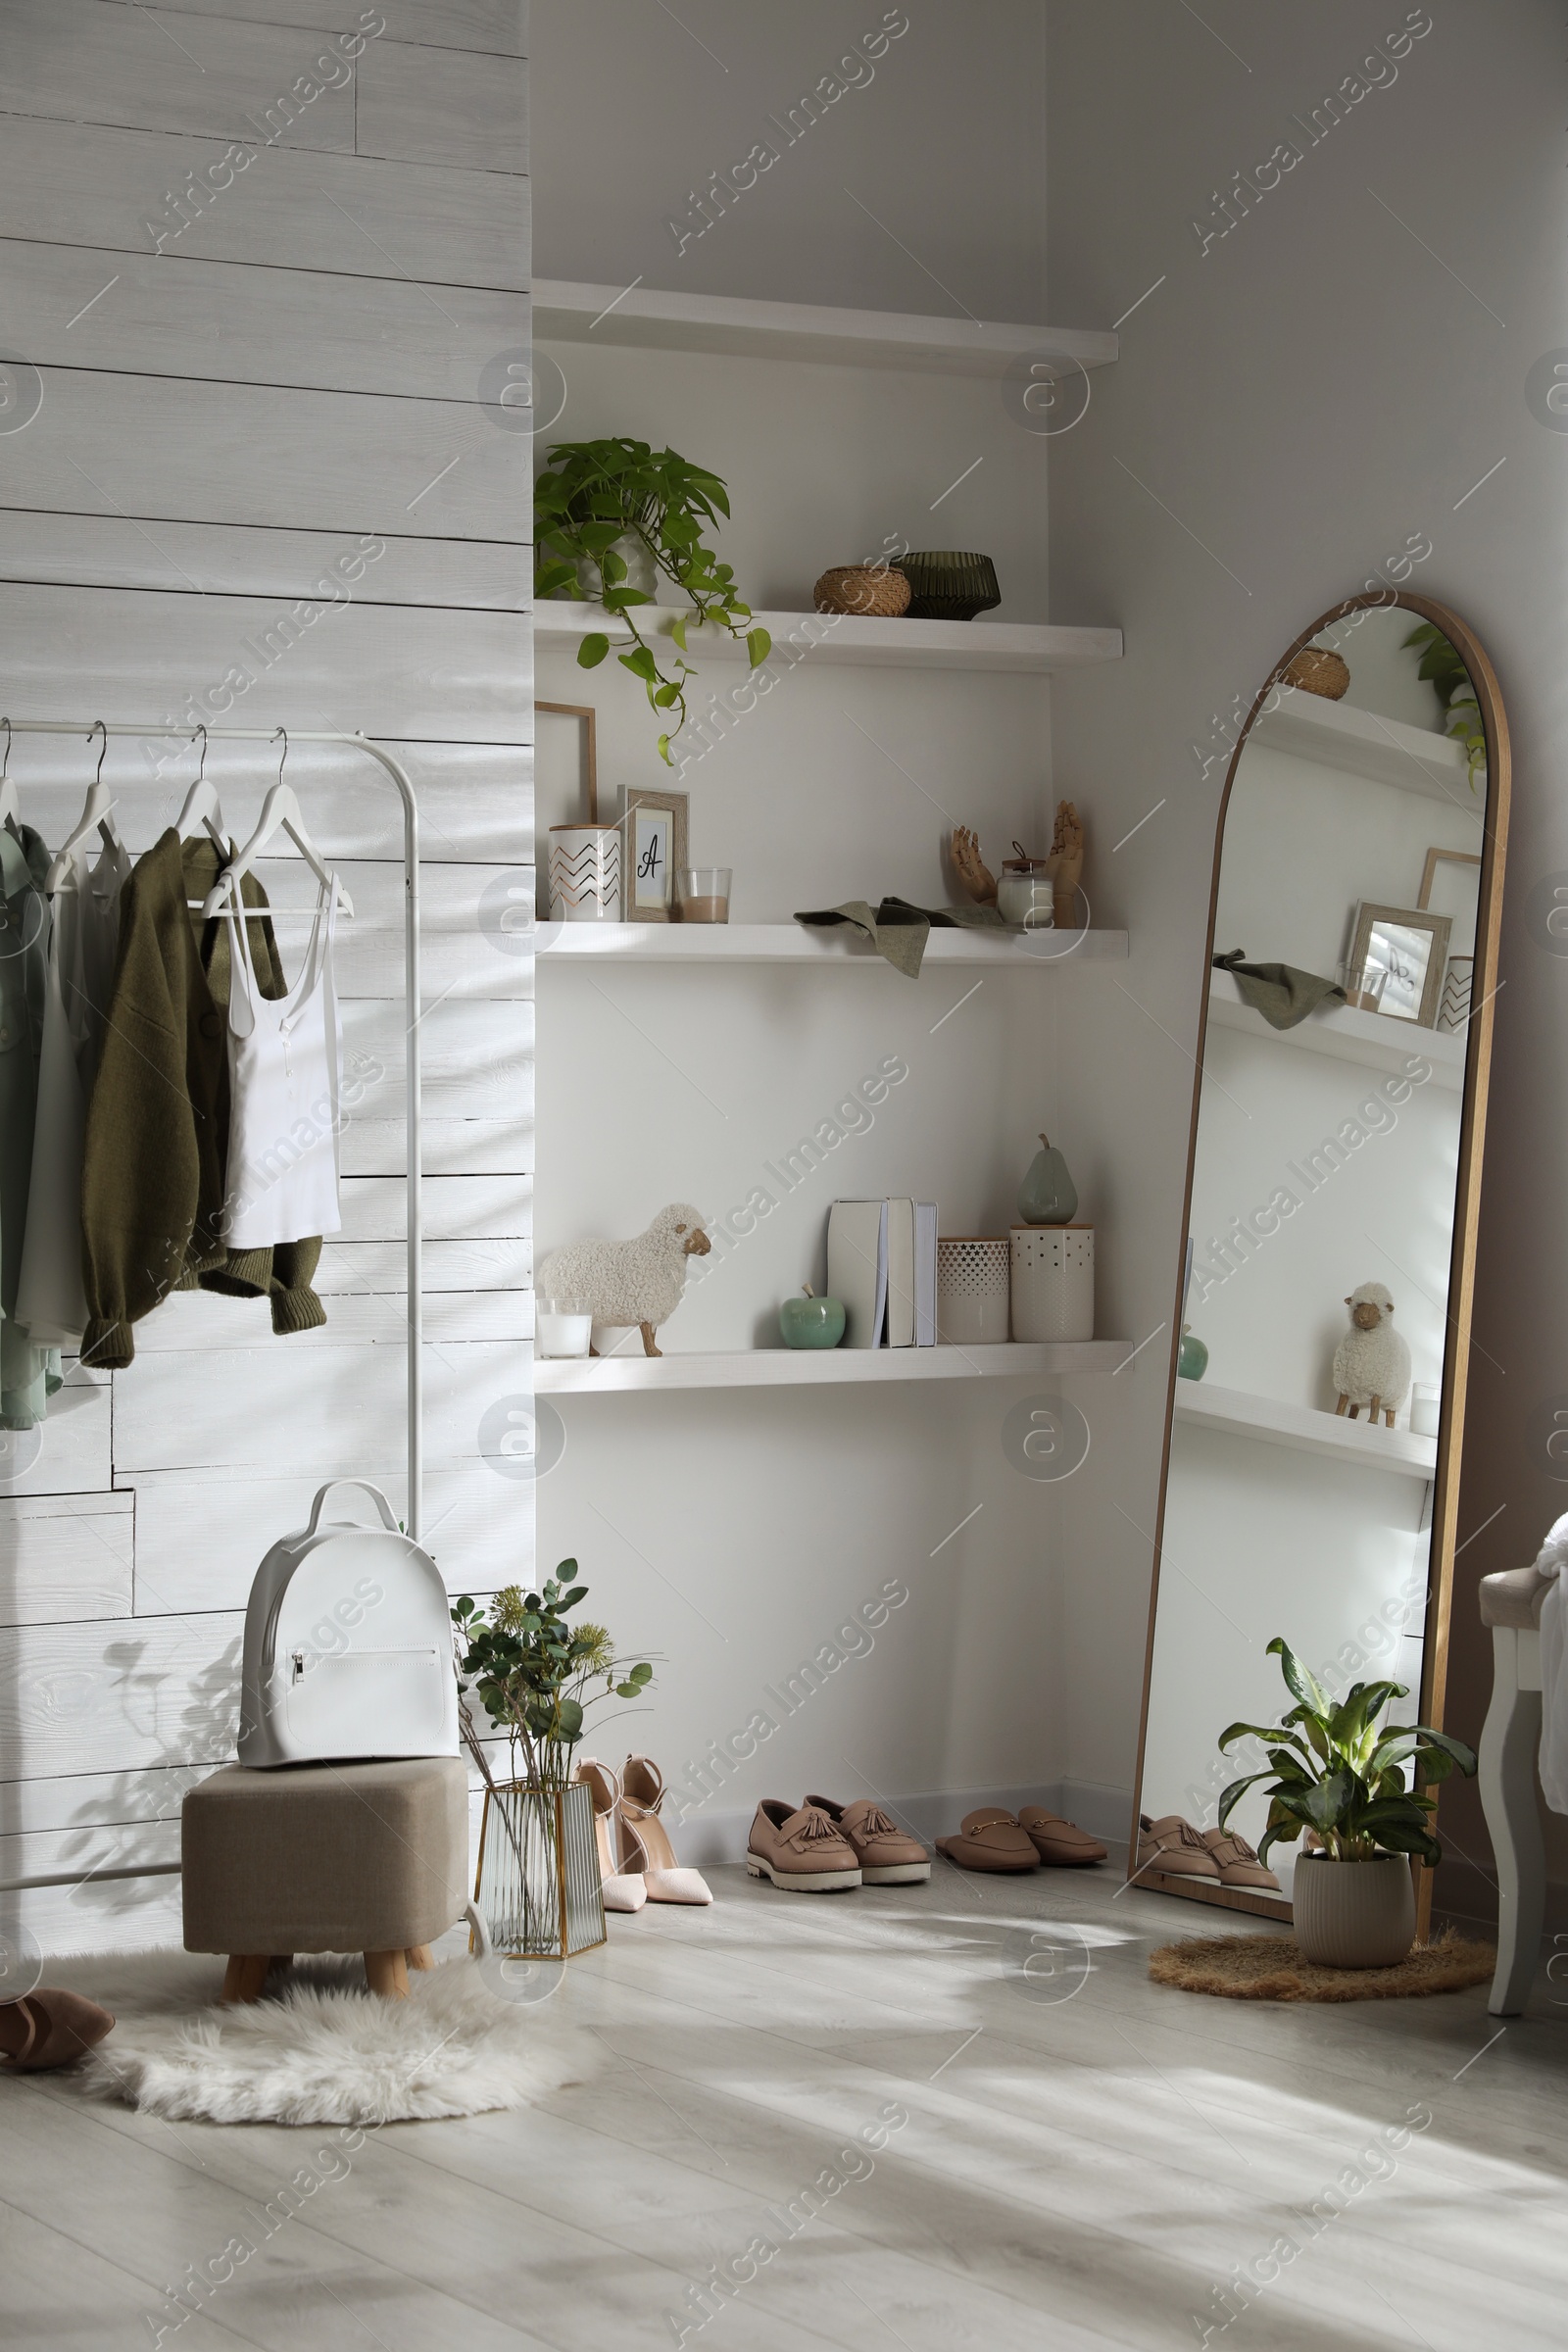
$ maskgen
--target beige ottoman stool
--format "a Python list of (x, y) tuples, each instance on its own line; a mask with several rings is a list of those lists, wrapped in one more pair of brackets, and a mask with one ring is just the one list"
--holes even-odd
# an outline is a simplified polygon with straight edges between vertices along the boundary
[(221, 1998), (249, 2002), (260, 1997), (270, 1968), (299, 1952), (363, 1952), (371, 1990), (401, 1998), (408, 1994), (407, 1967), (430, 1967), (429, 1944), (466, 1914), (468, 1798), (466, 1768), (461, 1758), (419, 1758), (258, 1770), (234, 1766), (219, 1771), (183, 1798), (181, 1829), (184, 1948), (229, 1956)]

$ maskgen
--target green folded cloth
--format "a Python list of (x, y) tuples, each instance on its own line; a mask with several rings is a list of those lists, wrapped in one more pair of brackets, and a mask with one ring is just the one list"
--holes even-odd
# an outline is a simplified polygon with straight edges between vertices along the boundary
[(859, 931), (885, 959), (907, 977), (918, 978), (930, 929), (955, 927), (1002, 931), (1007, 929), (995, 907), (974, 906), (961, 907), (920, 908), (896, 897), (885, 897), (874, 910), (866, 901), (853, 901), (825, 910), (797, 911), (794, 919), (819, 928), (845, 924)]
[(1244, 949), (1213, 956), (1213, 968), (1231, 972), (1246, 1004), (1258, 1011), (1275, 1030), (1287, 1030), (1301, 1022), (1321, 1004), (1329, 1001), (1346, 1002), (1346, 989), (1332, 980), (1281, 962), (1246, 962)]

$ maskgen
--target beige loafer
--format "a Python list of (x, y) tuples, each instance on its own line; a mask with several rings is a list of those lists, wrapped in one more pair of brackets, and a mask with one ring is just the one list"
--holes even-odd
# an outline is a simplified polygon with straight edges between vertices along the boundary
[(1036, 1846), (1015, 1817), (1001, 1808), (979, 1808), (963, 1817), (957, 1836), (937, 1839), (937, 1850), (960, 1867), (978, 1872), (997, 1873), (1028, 1872), (1040, 1867)]
[(1064, 1818), (1054, 1814), (1039, 1806), (1031, 1805), (1020, 1809), (1017, 1818), (1019, 1825), (1030, 1838), (1042, 1863), (1053, 1867), (1076, 1867), (1097, 1864), (1108, 1858), (1108, 1846)]
[(819, 1795), (808, 1795), (804, 1805), (819, 1810), (832, 1822), (856, 1855), (864, 1885), (920, 1883), (930, 1880), (931, 1857), (919, 1841), (900, 1829), (871, 1798), (856, 1800), (846, 1806)]
[(746, 1862), (749, 1876), (769, 1879), (775, 1886), (791, 1890), (828, 1892), (858, 1888), (862, 1874), (855, 1852), (828, 1815), (810, 1803), (794, 1810), (781, 1800), (760, 1801), (749, 1835)]
[(1173, 1814), (1155, 1819), (1141, 1815), (1138, 1861), (1135, 1878), (1152, 1871), (1200, 1880), (1215, 1885), (1220, 1883), (1219, 1866), (1196, 1828), (1182, 1817)]
[(1226, 1886), (1282, 1893), (1280, 1884), (1274, 1873), (1261, 1863), (1255, 1850), (1238, 1833), (1216, 1829), (1200, 1833), (1202, 1841), (1216, 1864), (1221, 1883)]

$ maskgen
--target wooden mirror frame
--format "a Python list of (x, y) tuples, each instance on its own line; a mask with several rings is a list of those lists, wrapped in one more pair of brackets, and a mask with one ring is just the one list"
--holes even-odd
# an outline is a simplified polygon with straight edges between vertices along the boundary
[[(1183, 1241), (1174, 1304), (1128, 1865), (1129, 1882), (1136, 1873), (1183, 1305), (1185, 1241), (1191, 1220), (1222, 856), (1230, 798), (1245, 749), (1263, 707), (1297, 655), (1332, 626), (1359, 610), (1403, 609), (1438, 627), (1457, 651), (1475, 687), (1485, 736), (1488, 783), (1458, 1157), (1424, 1637), (1419, 1721), (1441, 1730), (1444, 1723), (1451, 1592), (1465, 1412), (1482, 1170), (1511, 781), (1509, 732), (1495, 672), (1474, 633), (1447, 606), (1403, 589), (1359, 594), (1330, 609), (1296, 639), (1260, 688), (1233, 750), (1217, 815), (1181, 1230)], [(1190, 1899), (1291, 1916), (1289, 1903), (1256, 1897), (1241, 1907), (1232, 1891), (1192, 1882), (1179, 1891)], [(1429, 1931), (1433, 1867), (1416, 1864), (1419, 1936)], [(1146, 1883), (1155, 1891), (1173, 1891), (1155, 1876)]]

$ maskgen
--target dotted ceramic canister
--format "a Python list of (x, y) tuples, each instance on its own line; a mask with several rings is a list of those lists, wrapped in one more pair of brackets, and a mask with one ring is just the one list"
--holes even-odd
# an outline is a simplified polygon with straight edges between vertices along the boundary
[(621, 836), (617, 826), (585, 825), (553, 826), (550, 831), (549, 873), (551, 919), (558, 921), (618, 922), (621, 918)]
[(1090, 1340), (1094, 1335), (1094, 1228), (1085, 1224), (1054, 1227), (1014, 1226), (1010, 1235), (1011, 1338), (1020, 1342), (1066, 1342)]
[(937, 1247), (937, 1315), (939, 1343), (950, 1345), (1005, 1343), (1009, 1336), (1008, 1243), (1006, 1237), (940, 1237)]

